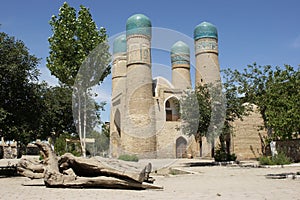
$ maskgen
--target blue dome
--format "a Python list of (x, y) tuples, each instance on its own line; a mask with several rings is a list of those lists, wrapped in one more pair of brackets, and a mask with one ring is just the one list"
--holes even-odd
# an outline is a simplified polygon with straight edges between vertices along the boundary
[(212, 24), (208, 22), (202, 22), (202, 23), (196, 26), (194, 30), (194, 39), (196, 40), (202, 38), (213, 38), (217, 39), (218, 37), (217, 28)]
[(173, 66), (176, 65), (189, 65), (190, 61), (190, 50), (189, 46), (185, 43), (181, 41), (177, 41), (171, 48), (171, 62)]
[(113, 54), (126, 52), (127, 50), (126, 36), (127, 35), (123, 34), (121, 35), (116, 38), (115, 39), (113, 43)]
[(151, 36), (151, 27), (152, 27), (150, 19), (146, 16), (142, 14), (136, 14), (128, 18), (126, 25), (126, 35), (140, 34), (144, 35)]
[(189, 46), (185, 43), (181, 41), (179, 41), (175, 43), (171, 48), (171, 54), (190, 54), (190, 50)]

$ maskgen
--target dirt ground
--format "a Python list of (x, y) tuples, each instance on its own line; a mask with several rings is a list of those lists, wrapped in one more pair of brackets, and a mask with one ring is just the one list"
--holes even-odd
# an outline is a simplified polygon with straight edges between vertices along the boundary
[[(265, 178), (265, 175), (269, 174), (292, 173), (300, 172), (300, 165), (293, 165), (281, 167), (280, 166), (269, 168), (246, 167), (234, 166), (210, 166), (186, 167), (184, 164), (192, 160), (155, 160), (153, 164), (153, 168), (159, 172), (151, 174), (156, 179), (155, 184), (165, 187), (163, 190), (144, 190), (140, 191), (111, 189), (73, 189), (47, 188), (41, 184), (44, 182), (40, 180), (31, 181), (30, 179), (23, 177), (0, 178), (0, 199), (8, 200), (25, 199), (95, 199), (104, 199), (108, 200), (117, 199), (151, 199), (155, 200), (166, 199), (256, 199), (300, 199), (300, 178), (272, 179)], [(177, 169), (168, 174), (168, 168)], [(35, 186), (25, 186), (22, 184), (35, 184)], [(180, 174), (180, 172), (189, 172), (192, 174)]]

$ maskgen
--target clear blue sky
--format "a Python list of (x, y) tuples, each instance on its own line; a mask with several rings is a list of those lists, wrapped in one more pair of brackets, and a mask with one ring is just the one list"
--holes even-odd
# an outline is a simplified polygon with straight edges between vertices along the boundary
[[(212, 1), (192, 0), (183, 1), (175, 0), (170, 1), (164, 0), (109, 0), (105, 1), (93, 0), (71, 0), (67, 3), (78, 11), (81, 4), (89, 8), (94, 20), (98, 27), (104, 26), (107, 30), (110, 37), (125, 30), (125, 26), (127, 18), (134, 14), (139, 13), (145, 14), (151, 19), (153, 27), (161, 27), (175, 30), (179, 32), (183, 33), (192, 38), (194, 27), (201, 22), (206, 21), (213, 23), (217, 27), (219, 35), (219, 60), (221, 69), (227, 68), (242, 69), (249, 64), (256, 62), (260, 65), (284, 66), (282, 64), (289, 64), (297, 68), (300, 63), (300, 0), (287, 0), (283, 1), (269, 0), (253, 0), (249, 1), (235, 0), (216, 0)], [(42, 59), (41, 63), (39, 67), (42, 73), (42, 78), (53, 82), (45, 66), (49, 50), (48, 37), (52, 34), (50, 25), (48, 23), (52, 15), (57, 15), (59, 8), (65, 1), (57, 0), (1, 0), (0, 15), (0, 32), (5, 32), (23, 41), (30, 50), (31, 53)], [(154, 62), (167, 64), (171, 62), (167, 54), (157, 58), (154, 53), (153, 58)]]

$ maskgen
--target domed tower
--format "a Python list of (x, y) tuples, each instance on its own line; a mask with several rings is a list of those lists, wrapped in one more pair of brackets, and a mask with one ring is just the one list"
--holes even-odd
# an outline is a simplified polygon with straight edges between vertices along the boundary
[(203, 22), (196, 26), (194, 30), (195, 49), (196, 65), (196, 70), (195, 85), (211, 83), (220, 82), (220, 70), (218, 58), (218, 37), (217, 28), (212, 24), (207, 22)]
[(126, 35), (122, 34), (115, 39), (113, 43), (113, 58), (112, 77), (112, 97), (117, 96), (120, 92), (124, 92), (126, 81), (126, 74), (127, 66), (126, 68), (127, 58), (127, 52)]
[(180, 89), (184, 90), (188, 88), (191, 88), (190, 67), (190, 50), (187, 44), (181, 41), (177, 41), (171, 48), (171, 53), (172, 73), (172, 83), (174, 87)]
[(126, 25), (127, 53), (127, 67), (126, 90), (126, 111), (127, 109), (126, 118), (127, 121), (125, 129), (126, 135), (121, 139), (124, 146), (125, 153), (136, 154), (140, 157), (155, 157), (156, 153), (156, 146), (155, 123), (154, 116), (155, 118), (152, 80), (151, 59), (151, 22), (149, 18), (141, 14), (136, 14), (128, 18)]
[(118, 157), (121, 150), (121, 137), (123, 133), (124, 119), (124, 114), (126, 98), (126, 75), (127, 65), (126, 67), (127, 59), (127, 54), (126, 35), (124, 34), (119, 36), (114, 40), (113, 45), (113, 55), (112, 78), (112, 100), (110, 118), (110, 152), (113, 157)]

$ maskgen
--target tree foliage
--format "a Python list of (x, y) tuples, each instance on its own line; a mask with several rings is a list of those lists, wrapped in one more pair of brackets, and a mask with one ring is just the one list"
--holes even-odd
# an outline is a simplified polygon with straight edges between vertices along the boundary
[[(50, 49), (50, 55), (47, 59), (47, 66), (53, 75), (54, 75), (59, 79), (60, 83), (73, 88), (73, 105), (74, 117), (80, 138), (86, 138), (87, 132), (92, 130), (90, 126), (92, 121), (99, 119), (99, 112), (102, 107), (103, 110), (103, 103), (97, 104), (96, 102), (92, 103), (92, 96), (91, 87), (101, 83), (110, 72), (110, 68), (109, 64), (110, 60), (109, 48), (107, 44), (107, 39), (106, 30), (103, 28), (98, 29), (88, 9), (81, 5), (77, 16), (76, 11), (65, 2), (60, 9), (58, 16), (52, 16), (50, 23), (52, 28), (53, 34), (49, 39)], [(85, 144), (83, 141), (82, 145), (83, 151), (82, 151), (85, 156)]]
[(247, 114), (248, 109), (246, 105), (243, 105), (243, 102), (238, 96), (237, 88), (229, 82), (223, 82), (222, 88), (220, 84), (212, 84), (198, 85), (194, 91), (190, 90), (186, 91), (182, 98), (180, 103), (182, 108), (181, 113), (182, 113), (181, 117), (184, 123), (183, 130), (187, 135), (198, 134), (200, 138), (202, 136), (214, 138), (226, 132), (230, 122), (232, 122), (238, 118), (242, 118), (243, 116)]
[(54, 141), (60, 134), (65, 133), (76, 135), (76, 129), (72, 113), (72, 89), (62, 86), (49, 87), (45, 86), (43, 90), (42, 89), (41, 94), (43, 101), (43, 107), (41, 119), (41, 133), (40, 138), (44, 139), (51, 136)]
[(296, 69), (290, 65), (286, 65), (282, 68), (278, 67), (274, 68), (268, 65), (266, 66), (260, 66), (255, 63), (252, 65), (248, 65), (246, 69), (242, 72), (235, 70), (228, 69), (224, 71), (228, 76), (230, 81), (237, 87), (239, 95), (243, 96), (243, 101), (246, 102), (252, 103), (258, 106), (263, 119), (265, 126), (268, 130), (270, 139), (289, 139), (298, 137), (300, 129), (300, 103), (300, 85), (299, 83), (300, 77), (299, 67)]
[(276, 68), (272, 76), (268, 78), (267, 85), (265, 101), (265, 108), (266, 124), (274, 130), (273, 138), (290, 139), (298, 136), (300, 132), (300, 69), (296, 70), (290, 66), (285, 65), (285, 69)]
[(200, 86), (195, 90), (186, 90), (180, 101), (181, 114), (181, 118), (183, 122), (183, 132), (188, 135), (194, 135), (198, 139), (203, 136), (207, 134), (211, 116), (211, 108), (209, 91), (206, 85), (204, 86)]
[(38, 58), (30, 54), (28, 49), (23, 42), (2, 32), (0, 34), (0, 109), (0, 118), (1, 136), (3, 136), (9, 140), (15, 139), (24, 143), (28, 142), (35, 138), (40, 125), (40, 117), (41, 115), (40, 110), (42, 103), (39, 95), (40, 86), (37, 84), (39, 72), (37, 66), (39, 62)]
[(107, 39), (106, 30), (103, 28), (98, 29), (88, 9), (81, 5), (78, 14), (78, 18), (76, 15), (76, 10), (65, 2), (60, 9), (58, 16), (52, 16), (50, 23), (52, 28), (53, 34), (48, 40), (50, 45), (50, 54), (47, 60), (47, 66), (53, 75), (57, 77), (61, 83), (65, 84), (70, 87), (74, 85), (78, 71), (83, 62), (92, 50)]
[[(226, 157), (231, 157), (230, 150), (230, 136), (232, 133), (232, 122), (237, 119), (240, 119), (247, 114), (250, 108), (245, 104), (243, 102), (239, 96), (237, 87), (225, 76), (223, 85), (219, 84), (221, 83), (198, 85), (194, 90), (187, 90), (183, 96), (180, 103), (181, 105), (181, 118), (183, 121), (183, 132), (188, 135), (195, 135), (195, 137), (200, 143), (200, 148), (201, 150), (202, 142), (201, 138), (204, 137), (212, 144), (214, 144), (215, 139), (219, 138), (220, 142), (220, 148)], [(214, 155), (214, 149), (212, 149), (212, 155)]]

